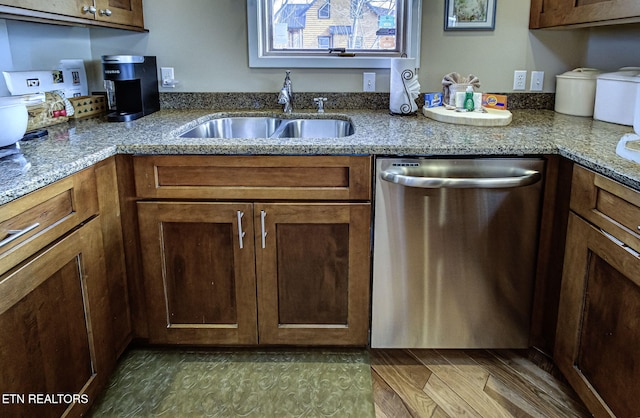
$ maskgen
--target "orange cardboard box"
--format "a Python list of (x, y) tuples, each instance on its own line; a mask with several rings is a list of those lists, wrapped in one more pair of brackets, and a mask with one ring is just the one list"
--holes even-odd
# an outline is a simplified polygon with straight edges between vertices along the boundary
[(482, 106), (487, 108), (503, 110), (507, 110), (507, 95), (489, 94), (482, 94)]

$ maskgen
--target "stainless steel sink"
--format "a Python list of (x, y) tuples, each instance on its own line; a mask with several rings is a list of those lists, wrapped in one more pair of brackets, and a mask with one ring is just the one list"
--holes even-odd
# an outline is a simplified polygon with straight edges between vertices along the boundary
[(184, 133), (179, 137), (188, 138), (320, 138), (343, 137), (354, 134), (354, 127), (350, 121), (338, 119), (308, 119), (304, 118), (292, 119), (283, 119), (275, 117), (268, 117), (256, 116), (254, 117), (227, 117), (209, 120)]
[(224, 117), (226, 118), (213, 119), (203, 123), (185, 133), (179, 136), (186, 138), (266, 138), (270, 137), (281, 123), (281, 119), (270, 117)]
[(350, 121), (331, 119), (295, 119), (293, 120), (284, 120), (274, 134), (275, 137), (286, 138), (320, 138), (343, 137), (354, 134), (354, 128)]

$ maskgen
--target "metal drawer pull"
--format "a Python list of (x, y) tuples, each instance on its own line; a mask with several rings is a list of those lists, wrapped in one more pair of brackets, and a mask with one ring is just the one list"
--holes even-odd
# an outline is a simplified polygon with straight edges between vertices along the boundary
[(21, 230), (8, 230), (7, 233), (9, 236), (0, 242), (0, 248), (6, 245), (24, 235), (40, 226), (37, 222)]
[(112, 15), (112, 11), (109, 9), (101, 9), (99, 12), (101, 16), (107, 16), (107, 17)]
[(618, 239), (609, 233), (608, 233), (602, 229), (600, 229), (601, 233), (614, 243), (622, 248), (628, 252), (632, 255), (638, 258), (640, 258), (640, 253), (639, 253), (630, 247), (622, 241)]
[(239, 248), (243, 250), (243, 239), (245, 235), (245, 232), (243, 232), (242, 222), (242, 218), (245, 214), (241, 211), (237, 211), (237, 220), (238, 228)]
[(94, 6), (83, 6), (82, 10), (86, 15), (87, 13), (94, 14), (94, 16), (97, 10)]
[(263, 249), (266, 248), (266, 239), (267, 233), (265, 227), (265, 219), (266, 215), (267, 215), (265, 211), (261, 211), (261, 245)]

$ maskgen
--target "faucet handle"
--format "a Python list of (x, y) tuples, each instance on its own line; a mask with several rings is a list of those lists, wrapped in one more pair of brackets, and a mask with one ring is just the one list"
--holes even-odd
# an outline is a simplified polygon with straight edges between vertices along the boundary
[(327, 100), (327, 98), (323, 97), (319, 97), (313, 99), (316, 104), (318, 108), (318, 113), (324, 113), (324, 102), (328, 101)]

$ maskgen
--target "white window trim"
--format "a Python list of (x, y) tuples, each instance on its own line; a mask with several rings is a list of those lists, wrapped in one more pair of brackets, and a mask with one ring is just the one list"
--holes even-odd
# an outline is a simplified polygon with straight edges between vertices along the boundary
[[(297, 57), (268, 56), (262, 53), (265, 49), (262, 39), (263, 23), (260, 17), (261, 13), (259, 0), (247, 0), (248, 43), (249, 61), (249, 67), (256, 68), (377, 68), (391, 68), (391, 57), (374, 57), (368, 56), (340, 57), (334, 54), (319, 57), (311, 56), (302, 58)], [(415, 58), (417, 65), (420, 61), (421, 13), (421, 6), (422, 0), (410, 0), (410, 6), (408, 6), (406, 23), (408, 27), (407, 36), (405, 41), (406, 55), (411, 58)]]

